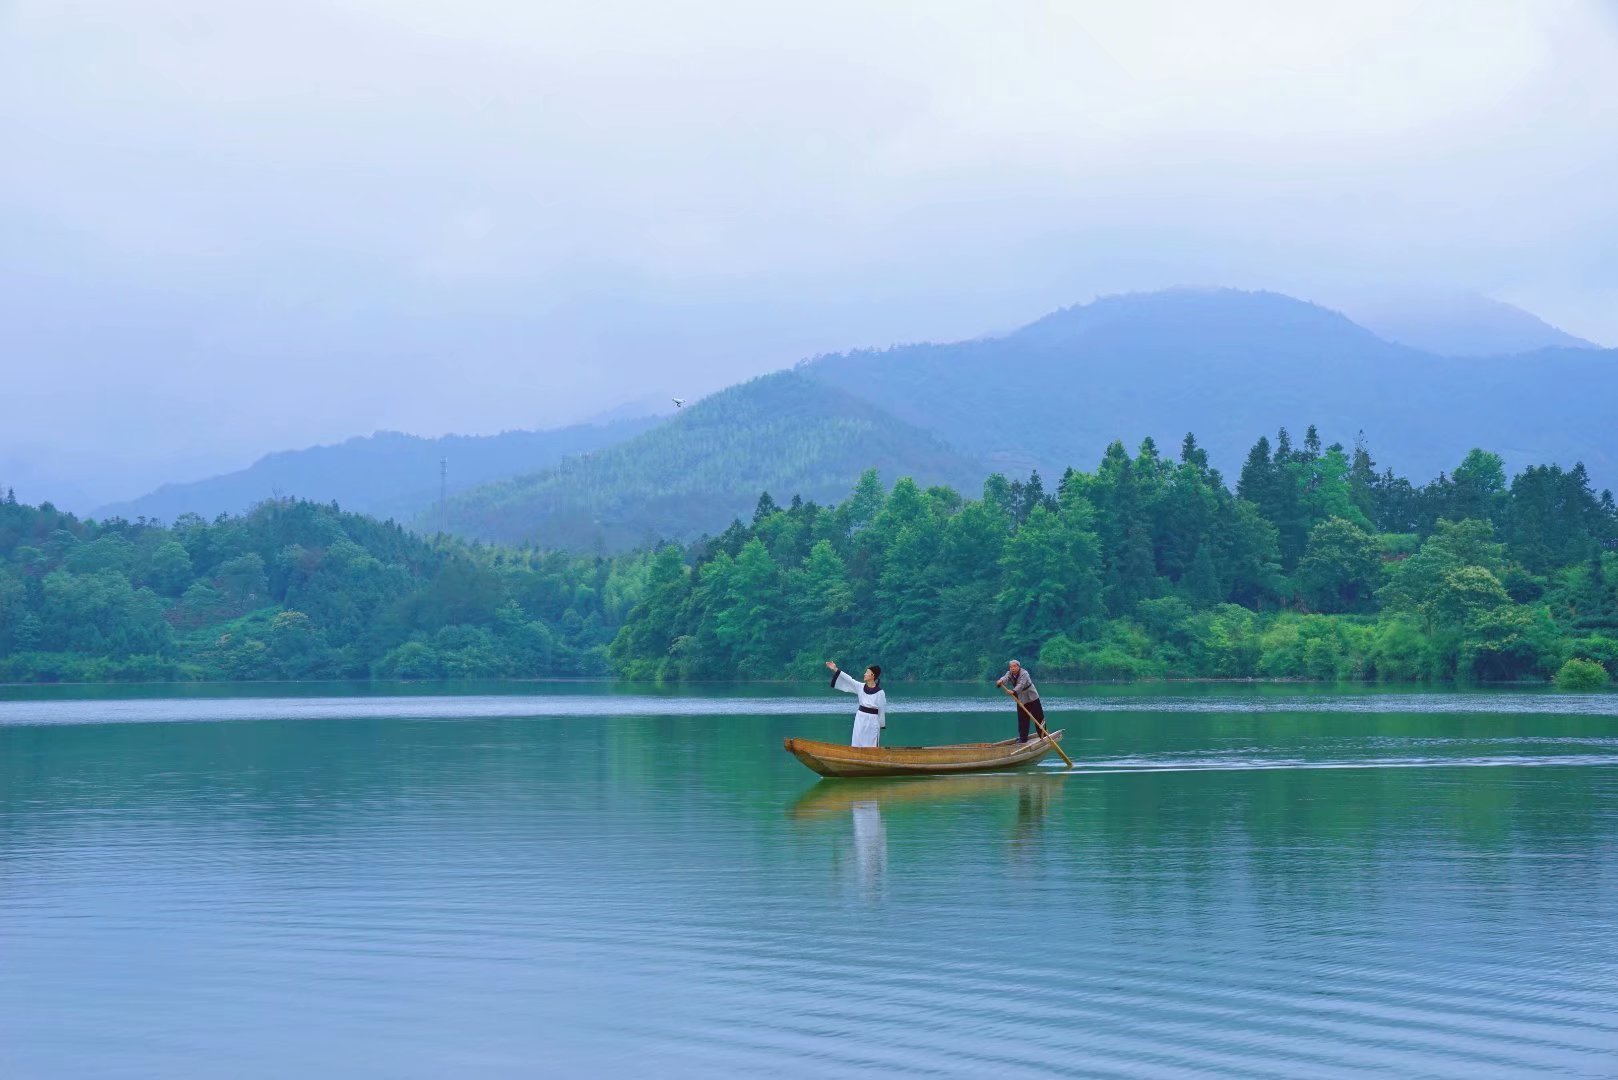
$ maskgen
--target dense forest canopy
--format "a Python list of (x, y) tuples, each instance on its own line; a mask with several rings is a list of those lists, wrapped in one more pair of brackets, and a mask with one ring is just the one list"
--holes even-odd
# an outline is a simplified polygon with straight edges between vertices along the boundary
[(420, 538), (399, 527), (309, 501), (266, 501), (244, 517), (182, 518), (167, 528), (143, 522), (78, 520), (47, 505), (33, 509), (9, 499), (0, 506), (0, 679), (35, 681), (69, 680), (399, 678), (607, 674), (604, 649), (638, 594), (633, 559), (619, 564), (549, 553), (497, 550)]
[(1133, 453), (1114, 442), (1093, 472), (1069, 470), (1052, 484), (990, 475), (977, 499), (903, 479), (887, 490), (872, 469), (838, 505), (760, 497), (751, 519), (698, 542), (604, 558), (422, 538), (398, 526), (307, 501), (271, 500), (244, 516), (174, 522), (84, 521), (50, 507), (0, 502), (0, 678), (9, 680), (538, 677), (612, 674), (662, 680), (812, 677), (823, 659), (882, 664), (890, 678), (979, 678), (1017, 654), (1045, 678), (1263, 677), (1460, 680), (1547, 678), (1568, 667), (1583, 684), (1618, 669), (1618, 517), (1610, 492), (1594, 493), (1583, 467), (1532, 466), (1509, 480), (1498, 456), (1475, 449), (1453, 470), (1422, 486), (1375, 466), (1364, 444), (1324, 446), (1312, 426), (1297, 444), (1284, 430), (1253, 445), (1232, 490), (1191, 435), (1171, 457), (1147, 440)]

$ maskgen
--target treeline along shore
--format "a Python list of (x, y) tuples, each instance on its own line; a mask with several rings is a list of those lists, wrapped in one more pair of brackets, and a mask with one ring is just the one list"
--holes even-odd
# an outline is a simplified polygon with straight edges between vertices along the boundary
[(1070, 469), (1054, 482), (990, 475), (977, 498), (901, 479), (889, 490), (872, 471), (836, 506), (761, 496), (754, 516), (702, 541), (608, 558), (418, 536), (397, 525), (303, 500), (269, 500), (246, 515), (173, 521), (81, 520), (50, 506), (0, 502), (0, 679), (11, 682), (604, 676), (663, 681), (818, 678), (823, 659), (882, 664), (888, 678), (979, 679), (1015, 654), (1047, 679), (1284, 678), (1432, 681), (1556, 680), (1572, 688), (1597, 687), (1618, 671), (1618, 517), (1610, 492), (1595, 493), (1583, 467), (1531, 466), (1509, 480), (1498, 455), (1475, 449), (1451, 472), (1421, 486), (1376, 467), (1366, 447), (1323, 446), (1313, 427), (1296, 446), (1285, 431), (1252, 447), (1233, 490), (1189, 434), (1174, 457), (1147, 440), (1132, 454), (1115, 442), (1092, 472)]

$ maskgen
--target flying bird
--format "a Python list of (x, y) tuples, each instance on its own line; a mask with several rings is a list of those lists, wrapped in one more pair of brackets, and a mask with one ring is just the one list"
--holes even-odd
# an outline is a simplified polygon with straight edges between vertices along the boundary
[(684, 403), (684, 399), (677, 397), (671, 399), (676, 406), (677, 409), (682, 408)]

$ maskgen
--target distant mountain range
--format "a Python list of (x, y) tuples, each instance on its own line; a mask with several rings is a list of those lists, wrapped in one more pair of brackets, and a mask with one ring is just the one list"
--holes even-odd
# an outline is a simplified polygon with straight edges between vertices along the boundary
[(1472, 446), (1484, 445), (1505, 455), (1511, 465), (1584, 460), (1597, 477), (1618, 476), (1610, 419), (1618, 405), (1618, 353), (1607, 349), (1549, 349), (1510, 357), (1446, 358), (1388, 342), (1336, 312), (1279, 294), (1228, 290), (1173, 290), (1108, 298), (1054, 313), (1002, 338), (826, 356), (800, 366), (804, 375), (854, 387), (904, 420), (947, 436), (961, 450), (1008, 472), (1094, 466), (1107, 442), (1119, 437), (1132, 447), (1149, 434), (1169, 453), (1192, 431), (1219, 467), (1236, 469), (1258, 435), (1315, 423), (1327, 439), (1351, 442), (1362, 428), (1379, 460), (1422, 481), (1456, 465)]
[(1346, 316), (1387, 340), (1443, 356), (1499, 356), (1549, 348), (1600, 348), (1596, 344), (1571, 335), (1521, 308), (1477, 294), (1441, 294), (1362, 297), (1341, 305)]
[(197, 513), (208, 518), (227, 512), (239, 512), (277, 494), (338, 503), (343, 509), (402, 520), (412, 519), (437, 503), (440, 489), (440, 461), (448, 461), (446, 489), (452, 494), (483, 483), (554, 465), (573, 455), (584, 454), (629, 440), (661, 422), (661, 417), (647, 416), (545, 431), (512, 431), (490, 436), (447, 436), (433, 439), (387, 431), (350, 439), (340, 444), (268, 454), (249, 468), (194, 482), (165, 485), (140, 498), (105, 506), (95, 512), (95, 517), (153, 518), (170, 522), (183, 513)]
[[(1053, 313), (1003, 337), (826, 355), (722, 391), (667, 417), (477, 438), (424, 439), (384, 434), (324, 448), (270, 455), (248, 470), (194, 484), (174, 485), (106, 511), (160, 517), (234, 510), (280, 491), (485, 539), (584, 550), (612, 550), (721, 530), (732, 517), (749, 515), (760, 492), (828, 501), (845, 495), (863, 468), (974, 489), (989, 469), (1022, 476), (1036, 467), (1053, 479), (1068, 464), (1090, 469), (1113, 438), (1134, 447), (1148, 434), (1170, 455), (1188, 431), (1233, 475), (1257, 435), (1316, 424), (1327, 441), (1349, 442), (1363, 429), (1377, 460), (1420, 482), (1456, 465), (1473, 445), (1501, 452), (1509, 467), (1583, 460), (1600, 485), (1618, 481), (1618, 447), (1609, 432), (1618, 408), (1618, 351), (1595, 348), (1506, 305), (1460, 304), (1396, 326), (1385, 311), (1382, 336), (1335, 311), (1274, 293), (1180, 289), (1107, 298)], [(450, 458), (451, 496), (442, 519), (436, 509), (439, 458)], [(1421, 339), (1448, 355), (1411, 346)]]

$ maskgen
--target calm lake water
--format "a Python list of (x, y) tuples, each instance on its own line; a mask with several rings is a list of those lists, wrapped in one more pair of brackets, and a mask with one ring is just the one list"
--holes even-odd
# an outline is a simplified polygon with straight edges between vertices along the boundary
[[(1618, 697), (1507, 691), (1433, 694), (1225, 687), (1049, 689), (1048, 706), (1080, 768), (937, 780), (820, 781), (781, 749), (783, 735), (846, 739), (850, 699), (824, 690), (739, 687), (688, 694), (578, 685), (364, 692), (344, 688), (143, 690), (137, 698), (0, 690), (0, 1074), (8, 1078), (855, 1075), (1618, 1076)], [(894, 687), (889, 744), (1003, 739), (1015, 729), (1005, 701), (978, 687)]]

